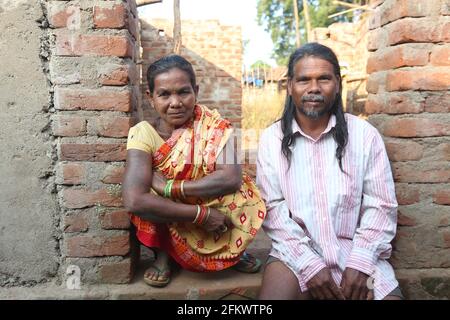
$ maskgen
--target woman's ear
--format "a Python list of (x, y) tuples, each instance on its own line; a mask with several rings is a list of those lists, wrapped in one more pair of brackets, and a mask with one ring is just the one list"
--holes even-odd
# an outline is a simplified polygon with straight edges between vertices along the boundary
[(150, 91), (150, 90), (147, 89), (145, 92), (145, 95), (151, 107), (153, 107), (153, 97)]
[(196, 85), (194, 89), (195, 94), (196, 98), (197, 98), (199, 90), (199, 85)]

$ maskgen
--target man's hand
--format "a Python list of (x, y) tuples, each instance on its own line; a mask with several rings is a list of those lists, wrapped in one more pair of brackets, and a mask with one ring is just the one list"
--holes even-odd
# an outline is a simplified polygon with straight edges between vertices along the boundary
[(325, 300), (346, 300), (341, 290), (337, 286), (332, 278), (330, 270), (326, 268), (321, 269), (316, 275), (307, 282), (307, 286), (311, 294), (314, 299)]
[(373, 293), (369, 295), (370, 289), (369, 291), (368, 282), (369, 276), (366, 274), (354, 269), (350, 268), (346, 268), (343, 273), (341, 283), (341, 287), (343, 291), (345, 298), (349, 300), (366, 300), (373, 297)]

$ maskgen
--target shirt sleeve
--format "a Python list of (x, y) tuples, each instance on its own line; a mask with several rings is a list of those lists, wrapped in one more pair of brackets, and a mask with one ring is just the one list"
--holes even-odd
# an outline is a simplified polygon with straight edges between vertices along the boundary
[(156, 147), (156, 143), (154, 135), (152, 133), (152, 129), (147, 121), (143, 121), (130, 128), (128, 135), (127, 144), (127, 149), (137, 149), (151, 154), (154, 153)]
[[(258, 152), (257, 163), (257, 183), (267, 207), (267, 215), (263, 224), (263, 228), (266, 233), (272, 240), (272, 249), (278, 253), (280, 259), (287, 267), (291, 269), (298, 279), (303, 281), (305, 285), (312, 278), (322, 269), (327, 267), (322, 259), (311, 247), (311, 240), (305, 233), (301, 226), (291, 218), (287, 203), (282, 193), (278, 172), (276, 159), (279, 155), (280, 150), (273, 150), (273, 146), (278, 144), (273, 143), (274, 135), (267, 131), (261, 136)], [(272, 150), (268, 149), (272, 146)]]
[(366, 145), (370, 147), (367, 157), (363, 185), (363, 195), (361, 209), (361, 217), (359, 226), (356, 231), (353, 241), (353, 247), (347, 262), (347, 267), (360, 271), (370, 276), (375, 272), (374, 267), (378, 259), (382, 258), (385, 259), (389, 258), (392, 250), (391, 242), (396, 234), (397, 218), (397, 204), (393, 179), (389, 161), (381, 135), (374, 129), (375, 131), (370, 143)]

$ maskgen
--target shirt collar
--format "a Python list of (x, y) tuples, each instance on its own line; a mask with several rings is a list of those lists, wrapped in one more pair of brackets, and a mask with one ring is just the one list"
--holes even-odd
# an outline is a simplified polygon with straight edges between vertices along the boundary
[(326, 128), (325, 129), (320, 135), (317, 139), (314, 139), (302, 131), (295, 118), (292, 121), (292, 129), (294, 134), (299, 134), (309, 139), (314, 141), (318, 141), (321, 137), (331, 131), (332, 128), (335, 127), (336, 123), (336, 116), (333, 114), (330, 115), (329, 121)]

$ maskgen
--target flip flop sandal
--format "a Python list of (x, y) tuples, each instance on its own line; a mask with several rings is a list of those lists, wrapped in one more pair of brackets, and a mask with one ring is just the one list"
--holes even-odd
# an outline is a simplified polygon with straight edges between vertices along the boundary
[(245, 253), (241, 256), (240, 261), (232, 268), (240, 272), (247, 273), (255, 273), (259, 271), (262, 265), (261, 261), (257, 258), (249, 254), (244, 252)]
[[(154, 266), (151, 266), (147, 269), (146, 270), (144, 274), (144, 281), (149, 285), (153, 287), (164, 287), (170, 282), (171, 278), (170, 279), (171, 274), (170, 270), (162, 270), (157, 267), (153, 265)], [(162, 275), (166, 275), (166, 277), (162, 280), (156, 280), (146, 277), (146, 274), (151, 270), (157, 271), (155, 272), (158, 273), (159, 277)]]

